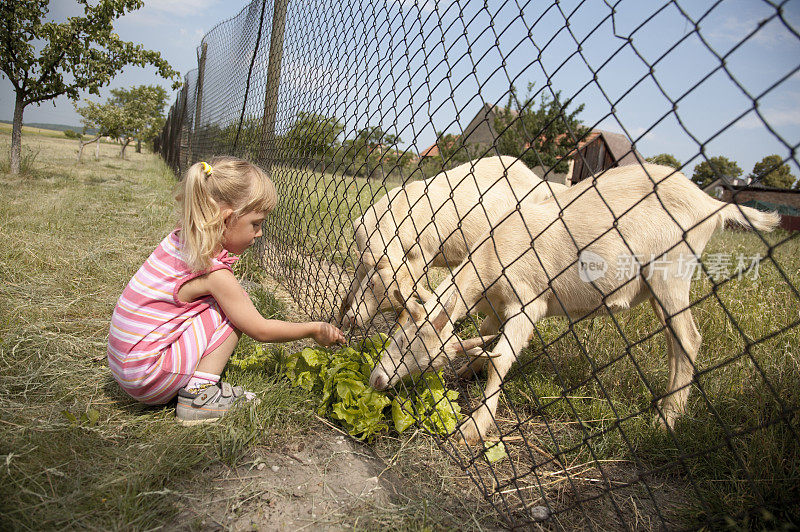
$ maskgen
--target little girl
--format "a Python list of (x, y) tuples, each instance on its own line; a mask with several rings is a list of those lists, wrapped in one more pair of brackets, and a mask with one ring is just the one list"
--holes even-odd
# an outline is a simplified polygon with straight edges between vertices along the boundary
[(340, 330), (324, 322), (293, 323), (263, 318), (233, 275), (231, 265), (243, 251), (261, 235), (261, 223), (278, 202), (274, 186), (264, 171), (249, 162), (231, 157), (219, 157), (208, 164), (204, 162), (191, 165), (179, 186), (176, 196), (179, 218), (178, 228), (164, 239), (130, 281), (118, 301), (111, 320), (108, 349), (109, 364), (114, 377), (129, 395), (145, 404), (165, 404), (178, 395), (176, 415), (180, 422), (193, 423), (217, 419), (236, 404), (254, 399), (254, 394), (219, 380), (242, 332), (260, 342), (282, 342), (311, 337), (322, 346), (345, 340)]

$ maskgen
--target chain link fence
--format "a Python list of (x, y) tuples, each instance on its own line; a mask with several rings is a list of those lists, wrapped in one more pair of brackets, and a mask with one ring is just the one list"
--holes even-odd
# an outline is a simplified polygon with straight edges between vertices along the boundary
[[(750, 176), (756, 182), (797, 168), (800, 41), (797, 4), (792, 2), (668, 1), (661, 3), (598, 0), (533, 2), (254, 0), (233, 18), (215, 26), (198, 46), (198, 68), (188, 74), (159, 140), (160, 152), (176, 172), (221, 153), (247, 158), (270, 170), (282, 200), (265, 226), (261, 252), (264, 268), (284, 285), (311, 318), (337, 321), (356, 335), (386, 332), (391, 338), (369, 381), (375, 388), (404, 388), (419, 380), (420, 370), (434, 370), (457, 394), (441, 398), (467, 414), (448, 437), (434, 435), (455, 466), (463, 469), (510, 525), (597, 528), (775, 527), (798, 520), (800, 457), (797, 414), (800, 403), (800, 250), (796, 234), (800, 192), (749, 183), (718, 153), (761, 142), (777, 155)], [(662, 152), (649, 167), (640, 151), (681, 152), (685, 163)]]

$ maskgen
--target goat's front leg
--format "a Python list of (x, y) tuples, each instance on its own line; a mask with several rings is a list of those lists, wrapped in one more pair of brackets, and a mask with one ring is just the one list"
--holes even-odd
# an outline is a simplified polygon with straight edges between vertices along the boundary
[(460, 426), (457, 430), (464, 442), (469, 445), (475, 444), (483, 439), (494, 422), (502, 383), (504, 378), (512, 364), (517, 360), (517, 354), (525, 345), (533, 329), (534, 320), (518, 311), (513, 317), (506, 322), (500, 341), (493, 352), (499, 356), (489, 359), (489, 374), (482, 404)]
[(355, 296), (363, 280), (367, 273), (368, 268), (363, 262), (359, 262), (356, 268), (354, 277), (350, 280), (349, 287), (341, 303), (335, 322), (340, 327), (350, 326), (350, 323), (345, 323), (345, 316), (353, 305)]

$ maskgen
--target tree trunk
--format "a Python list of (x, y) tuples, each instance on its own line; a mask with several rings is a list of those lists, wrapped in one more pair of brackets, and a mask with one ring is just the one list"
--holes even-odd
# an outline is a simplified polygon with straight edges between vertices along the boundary
[(127, 146), (130, 142), (130, 138), (129, 137), (125, 137), (125, 138), (120, 139), (122, 146), (120, 155), (121, 159), (125, 160), (125, 151)]
[(82, 154), (84, 147), (96, 141), (98, 142), (98, 148), (99, 146), (99, 141), (100, 135), (99, 135), (92, 139), (87, 141), (83, 141), (83, 139), (79, 139), (80, 147), (79, 145), (79, 150), (77, 158), (77, 160), (79, 163), (81, 162)]
[(11, 175), (16, 175), (20, 173), (21, 137), (21, 133), (23, 113), (24, 108), (22, 96), (17, 94), (15, 102), (15, 107), (13, 116), (12, 135), (10, 155), (10, 171)]
[(137, 139), (136, 148), (136, 153), (141, 153), (141, 139)]

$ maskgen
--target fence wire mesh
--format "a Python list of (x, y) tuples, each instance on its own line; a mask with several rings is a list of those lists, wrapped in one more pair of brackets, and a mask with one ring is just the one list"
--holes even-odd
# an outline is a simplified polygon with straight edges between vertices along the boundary
[[(281, 202), (266, 224), (260, 252), (264, 268), (283, 284), (311, 318), (336, 321), (358, 336), (383, 331), (391, 337), (369, 380), (374, 388), (410, 389), (428, 369), (459, 393), (439, 399), (467, 414), (449, 436), (433, 436), (512, 527), (540, 523), (569, 528), (688, 528), (731, 524), (766, 528), (798, 520), (800, 458), (797, 413), (800, 402), (800, 247), (795, 236), (800, 192), (743, 186), (713, 152), (764, 138), (778, 155), (755, 179), (788, 165), (797, 168), (797, 121), (773, 111), (792, 94), (795, 114), (800, 52), (796, 3), (767, 1), (747, 3), (696, 1), (407, 2), (254, 0), (233, 18), (214, 27), (198, 46), (198, 69), (188, 74), (159, 140), (161, 153), (178, 174), (197, 161), (225, 153), (253, 160), (271, 171)], [(656, 146), (667, 138), (689, 155), (685, 164), (662, 156), (649, 166), (636, 146)], [(760, 45), (771, 40), (781, 49), (752, 69)], [(695, 164), (705, 165), (704, 191), (684, 177)], [(777, 209), (784, 215), (779, 229), (775, 217), (763, 213)], [(502, 443), (505, 458), (487, 458)], [(410, 413), (424, 430), (423, 414)]]

